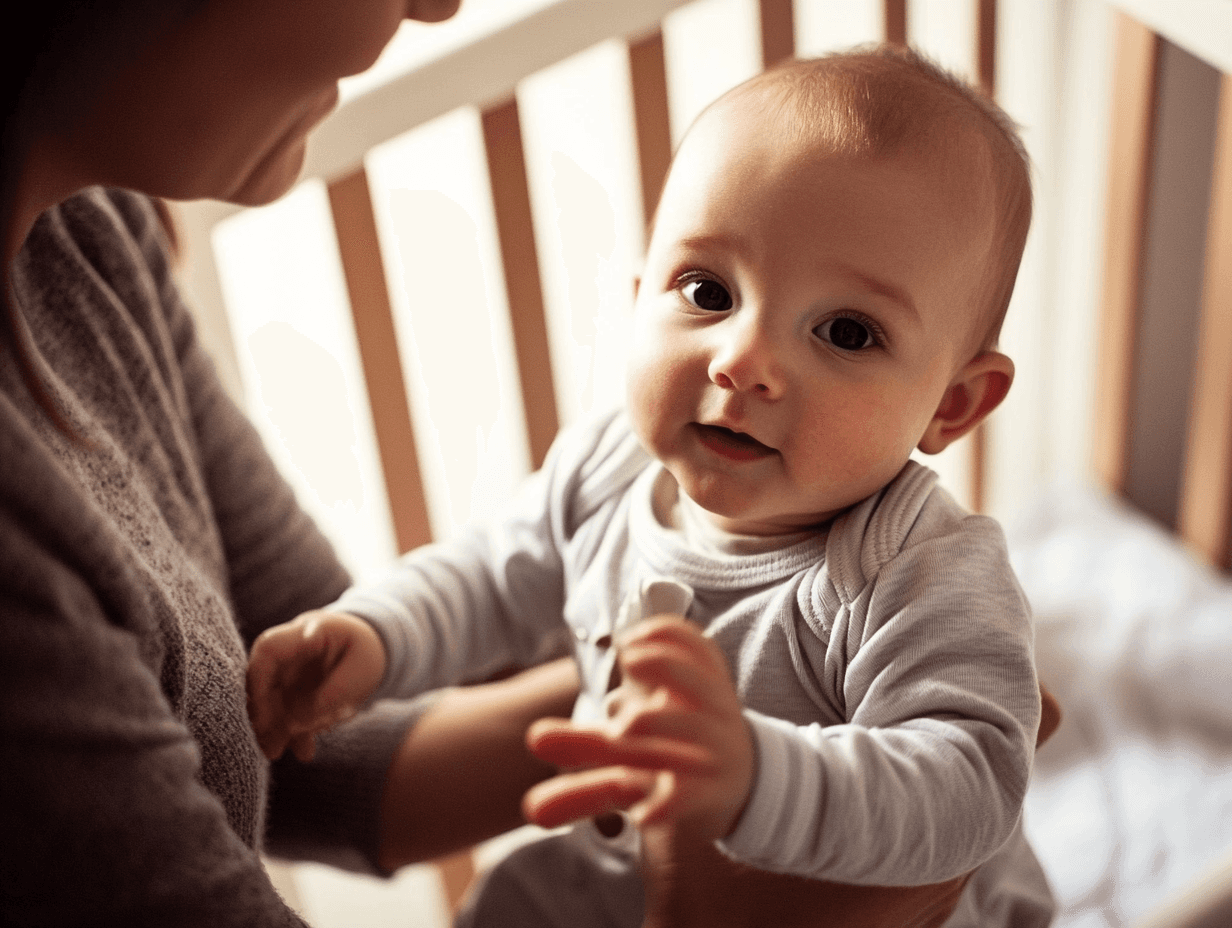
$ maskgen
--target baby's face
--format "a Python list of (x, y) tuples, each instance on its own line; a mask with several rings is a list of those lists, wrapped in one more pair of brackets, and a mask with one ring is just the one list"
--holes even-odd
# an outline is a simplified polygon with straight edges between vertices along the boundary
[(638, 293), (628, 392), (631, 418), (642, 441), (721, 528), (748, 534), (778, 534), (818, 525), (884, 486), (903, 467), (937, 410), (955, 373), (972, 357), (976, 296), (992, 235), (991, 211), (972, 207), (970, 191), (926, 166), (925, 158), (864, 159), (813, 150), (785, 138), (750, 99), (713, 108), (690, 133), (678, 154), (661, 202)]

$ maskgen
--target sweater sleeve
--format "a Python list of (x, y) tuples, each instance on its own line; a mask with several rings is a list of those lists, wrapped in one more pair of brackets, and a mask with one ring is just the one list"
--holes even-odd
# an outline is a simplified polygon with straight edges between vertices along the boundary
[[(720, 846), (731, 856), (763, 869), (859, 884), (914, 885), (940, 882), (967, 873), (991, 857), (1014, 834), (1027, 785), (1039, 715), (1039, 690), (1033, 662), (1033, 636), (1027, 604), (1010, 570), (1002, 533), (992, 521), (972, 516), (919, 543), (909, 543), (837, 609), (819, 678), (829, 681), (845, 708), (845, 725), (797, 725), (746, 711), (758, 754), (758, 770), (750, 799), (735, 830)], [(814, 603), (837, 593), (832, 588), (815, 591)]]

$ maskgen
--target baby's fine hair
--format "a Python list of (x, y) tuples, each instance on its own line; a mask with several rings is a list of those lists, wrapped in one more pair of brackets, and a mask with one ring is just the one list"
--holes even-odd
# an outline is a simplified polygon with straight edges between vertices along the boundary
[(985, 180), (993, 198), (995, 239), (981, 291), (979, 311), (984, 328), (981, 349), (994, 347), (1011, 297), (1031, 221), (1032, 199), (1030, 161), (1014, 121), (985, 94), (915, 51), (896, 45), (864, 46), (814, 59), (790, 61), (771, 69), (730, 91), (729, 97), (757, 93), (761, 104), (776, 109), (796, 135), (842, 154), (872, 157), (893, 156), (909, 152), (940, 158), (956, 170), (971, 171), (973, 181)]

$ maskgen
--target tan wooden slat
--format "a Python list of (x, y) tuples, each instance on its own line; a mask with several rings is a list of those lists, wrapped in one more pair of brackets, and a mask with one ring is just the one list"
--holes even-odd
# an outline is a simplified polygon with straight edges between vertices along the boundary
[(629, 43), (628, 53), (645, 228), (650, 227), (670, 164), (672, 149), (663, 40), (661, 31), (657, 31), (643, 38)]
[[(975, 60), (977, 64), (977, 82), (982, 92), (992, 99), (996, 97), (996, 0), (978, 0), (975, 39)], [(978, 513), (986, 509), (988, 490), (989, 448), (988, 425), (982, 422), (970, 435), (969, 446), (969, 491), (971, 508)]]
[(883, 33), (884, 41), (892, 44), (907, 45), (907, 0), (883, 0)]
[(465, 850), (436, 860), (435, 864), (450, 913), (455, 916), (459, 910), (464, 897), (476, 873), (474, 858), (471, 850)]
[(1181, 482), (1179, 529), (1181, 536), (1217, 567), (1226, 570), (1232, 568), (1232, 370), (1232, 75), (1225, 74), (1222, 79), (1206, 251), (1202, 306), (1187, 447)]
[(540, 468), (559, 427), (559, 423), (538, 259), (533, 233), (531, 206), (516, 98), (509, 99), (484, 111), (481, 120), (508, 304), (521, 387), (527, 435), (532, 468)]
[(408, 398), (400, 360), (366, 171), (362, 168), (328, 185), (329, 197), (373, 419), (398, 551), (403, 552), (431, 541), (431, 530), (412, 428)]
[(762, 60), (763, 68), (768, 68), (795, 55), (794, 14), (792, 0), (760, 0), (760, 21)]
[(1096, 475), (1108, 489), (1118, 494), (1124, 493), (1128, 464), (1128, 445), (1131, 429), (1135, 347), (1137, 337), (1147, 202), (1151, 169), (1160, 40), (1154, 33), (1128, 16), (1118, 16), (1110, 148), (1101, 333), (1095, 398), (1094, 465)]
[(996, 97), (996, 54), (997, 0), (977, 0), (976, 47), (977, 79), (981, 89), (990, 97)]

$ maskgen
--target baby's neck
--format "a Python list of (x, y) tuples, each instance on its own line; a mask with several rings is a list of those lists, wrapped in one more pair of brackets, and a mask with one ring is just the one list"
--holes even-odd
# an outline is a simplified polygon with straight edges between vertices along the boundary
[(824, 534), (824, 530), (809, 529), (794, 533), (764, 536), (734, 533), (716, 525), (708, 512), (680, 490), (670, 473), (664, 470), (656, 483), (653, 504), (655, 519), (665, 527), (681, 533), (689, 546), (703, 553), (736, 556), (759, 554), (786, 548), (819, 534)]

